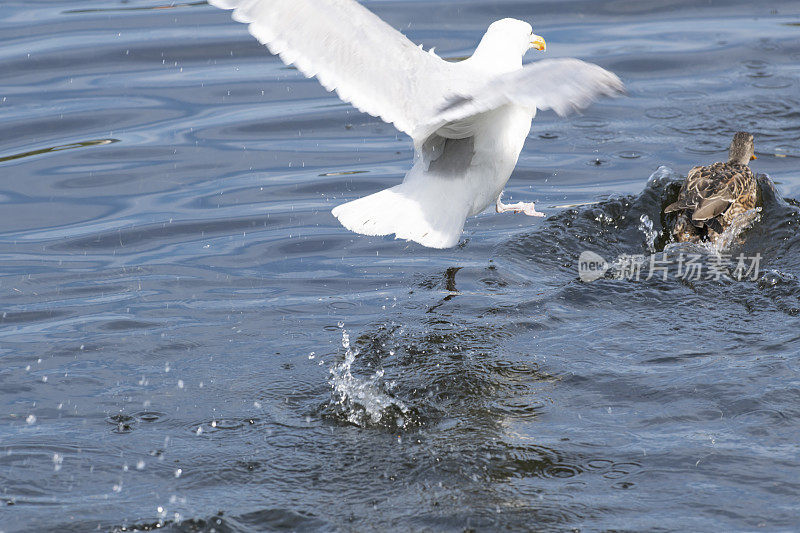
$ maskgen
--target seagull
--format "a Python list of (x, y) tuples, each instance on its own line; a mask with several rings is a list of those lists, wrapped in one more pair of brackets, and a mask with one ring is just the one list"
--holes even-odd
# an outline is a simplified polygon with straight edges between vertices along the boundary
[(757, 207), (758, 187), (756, 178), (749, 166), (750, 160), (756, 160), (753, 135), (747, 132), (736, 132), (729, 147), (729, 161), (703, 166), (695, 166), (689, 172), (680, 190), (678, 200), (664, 208), (664, 214), (676, 212), (677, 216), (671, 233), (677, 242), (697, 242), (706, 240), (715, 243), (737, 216)]
[(355, 0), (207, 0), (212, 6), (233, 11), (233, 20), (247, 24), (249, 32), (287, 65), (293, 65), (306, 77), (316, 77), (322, 86), (359, 110), (388, 122), (412, 138), (415, 152), (412, 167), (398, 185), (334, 207), (332, 213), (346, 229), (365, 235), (390, 235), (436, 249), (457, 246), (467, 219), (494, 204), (497, 212), (520, 212), (530, 216), (543, 216), (532, 203), (503, 204), (501, 194), (516, 165), (536, 111), (550, 109), (561, 115), (584, 108), (599, 97), (622, 94), (624, 86), (617, 76), (596, 65), (570, 58), (543, 60), (523, 66), (523, 57), (529, 49), (545, 50), (546, 44), (528, 22), (507, 18), (491, 24), (471, 57), (459, 62), (449, 62), (415, 44)]

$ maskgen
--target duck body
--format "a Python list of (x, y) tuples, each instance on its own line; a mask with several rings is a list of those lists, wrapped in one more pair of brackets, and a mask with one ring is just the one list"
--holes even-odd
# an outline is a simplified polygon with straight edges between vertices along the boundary
[(673, 238), (678, 242), (698, 242), (704, 240), (714, 242), (731, 224), (737, 216), (757, 206), (758, 197), (756, 177), (748, 165), (750, 159), (755, 159), (752, 135), (740, 131), (734, 138), (730, 150), (730, 158), (728, 162), (718, 162), (710, 165), (693, 167), (689, 172), (681, 188), (677, 201), (664, 208), (665, 214), (678, 213), (672, 229)]

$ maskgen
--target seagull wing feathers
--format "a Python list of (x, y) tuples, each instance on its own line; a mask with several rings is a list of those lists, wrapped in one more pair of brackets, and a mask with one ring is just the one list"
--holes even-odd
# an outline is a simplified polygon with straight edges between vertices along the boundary
[(350, 0), (208, 0), (211, 5), (224, 9), (233, 9), (234, 20), (248, 24), (249, 32), (273, 53), (308, 77), (316, 77), (327, 90), (336, 91), (341, 99), (350, 103), (360, 110), (393, 124), (401, 131), (410, 134), (422, 123), (428, 120), (444, 100), (444, 92), (452, 65), (415, 45), (407, 38), (357, 2)]
[(570, 58), (562, 59), (542, 60), (526, 65), (523, 69), (493, 77), (481, 87), (468, 94), (452, 94), (439, 109), (434, 119), (421, 126), (424, 133), (417, 134), (424, 137), (425, 133), (435, 131), (447, 124), (457, 124), (479, 114), (510, 104), (541, 110), (551, 109), (561, 116), (586, 107), (601, 96), (614, 96), (624, 92), (624, 86), (617, 76), (597, 65)]

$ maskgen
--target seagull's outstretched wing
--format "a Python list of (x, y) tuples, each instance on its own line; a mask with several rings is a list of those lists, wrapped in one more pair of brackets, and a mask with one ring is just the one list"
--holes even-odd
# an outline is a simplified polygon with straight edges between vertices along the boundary
[(468, 129), (472, 117), (508, 104), (513, 104), (540, 110), (551, 109), (561, 116), (586, 107), (600, 96), (613, 96), (624, 92), (624, 86), (616, 75), (596, 65), (571, 58), (536, 61), (519, 70), (492, 78), (487, 83), (470, 94), (454, 94), (439, 108), (435, 118), (422, 125), (417, 133), (421, 138), (449, 124), (448, 128), (455, 130)]
[(234, 20), (248, 24), (250, 33), (287, 64), (296, 66), (305, 76), (317, 78), (326, 89), (337, 92), (340, 98), (352, 104), (360, 110), (380, 118), (408, 134), (431, 117), (444, 100), (444, 90), (451, 65), (431, 53), (425, 52), (396, 30), (354, 0), (207, 0), (211, 5), (224, 9), (233, 9)]

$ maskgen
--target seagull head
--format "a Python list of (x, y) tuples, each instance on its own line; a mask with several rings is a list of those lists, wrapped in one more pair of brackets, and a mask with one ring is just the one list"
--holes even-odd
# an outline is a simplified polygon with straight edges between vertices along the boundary
[(481, 41), (473, 56), (493, 64), (499, 68), (520, 68), (522, 64), (522, 56), (529, 50), (533, 48), (542, 51), (547, 47), (545, 41), (541, 36), (534, 34), (531, 25), (526, 22), (511, 18), (505, 18), (491, 24)]

